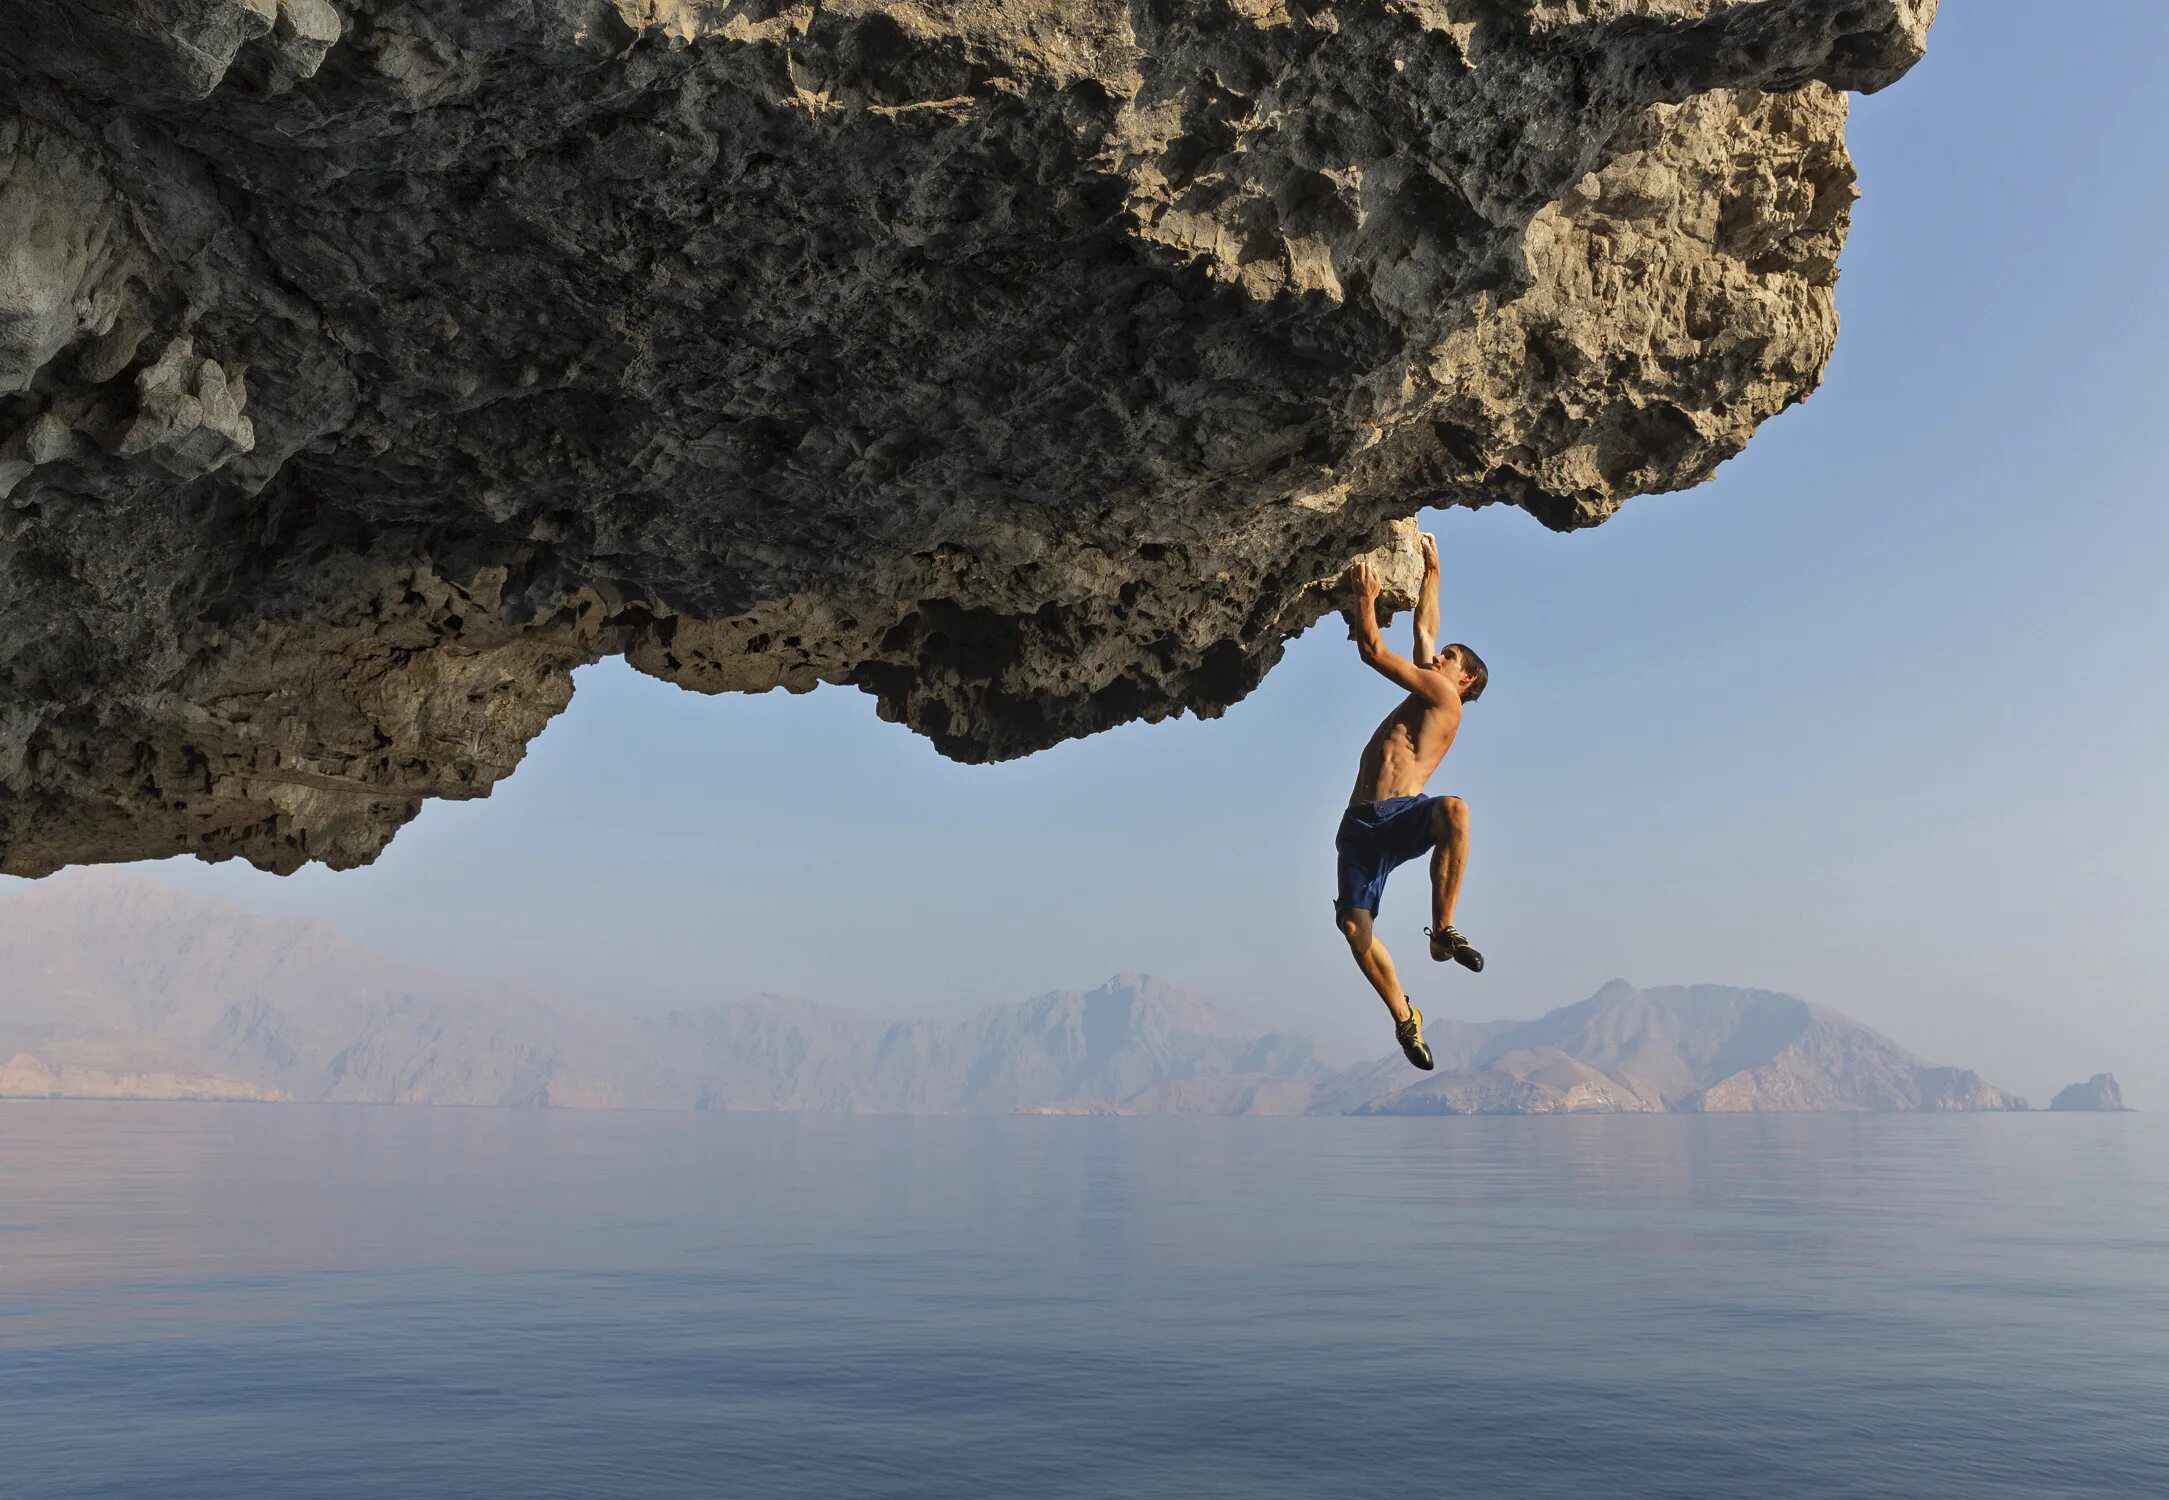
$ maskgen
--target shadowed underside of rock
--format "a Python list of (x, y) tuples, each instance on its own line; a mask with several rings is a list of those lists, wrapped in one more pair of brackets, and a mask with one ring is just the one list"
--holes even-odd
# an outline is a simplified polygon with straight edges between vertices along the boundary
[(1403, 600), (1414, 569), (1403, 519), (1423, 505), (1513, 503), (1560, 530), (1598, 524), (1630, 495), (1694, 484), (1818, 380), (1836, 336), (1831, 292), (1853, 191), (1841, 90), (1882, 87), (1918, 58), (1935, 0), (1406, 0), (1361, 4), (1038, 0), (680, 3), (676, 0), (89, 0), (64, 8), (2, 0), (0, 139), (0, 869), (196, 852), (275, 868), (366, 863), (429, 796), (483, 796), (570, 695), (570, 671), (607, 654), (700, 692), (852, 683), (957, 759), (1009, 757), (1131, 719), (1218, 712), (1253, 688), (1354, 556), (1384, 548)]

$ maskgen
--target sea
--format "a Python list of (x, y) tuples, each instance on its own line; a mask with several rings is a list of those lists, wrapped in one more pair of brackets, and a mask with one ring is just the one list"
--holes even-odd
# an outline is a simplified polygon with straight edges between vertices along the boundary
[(2149, 1115), (1762, 1116), (1367, 1119), (921, 1118), (32, 1101), (0, 1103), (0, 1497), (1236, 1497), (2169, 1496), (2169, 1120)]

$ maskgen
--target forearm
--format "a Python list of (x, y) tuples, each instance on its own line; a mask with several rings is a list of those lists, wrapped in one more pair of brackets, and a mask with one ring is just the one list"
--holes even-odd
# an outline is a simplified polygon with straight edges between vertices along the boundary
[(1435, 653), (1439, 629), (1438, 573), (1435, 568), (1427, 568), (1424, 575), (1414, 619), (1415, 661), (1427, 664)]
[(1385, 644), (1376, 615), (1376, 599), (1359, 596), (1354, 611), (1354, 635), (1359, 654), (1366, 662), (1374, 661), (1385, 652)]

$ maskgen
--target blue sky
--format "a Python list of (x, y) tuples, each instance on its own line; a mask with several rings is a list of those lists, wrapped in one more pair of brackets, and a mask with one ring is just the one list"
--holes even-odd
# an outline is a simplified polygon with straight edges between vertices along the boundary
[[(1428, 1013), (1472, 1018), (1540, 1013), (1621, 974), (1642, 984), (1701, 980), (1782, 988), (1855, 1014), (1920, 1050), (2034, 1095), (2110, 1067), (2141, 1102), (2169, 1108), (2169, 781), (2162, 769), (2169, 648), (2160, 416), (2169, 316), (2162, 143), (2169, 140), (2169, 8), (2150, 0), (2088, 0), (2083, 28), (2012, 0), (1954, 0), (1910, 79), (1856, 106), (1851, 138), (1864, 188), (1839, 290), (1844, 329), (1826, 387), (1696, 491), (1640, 499), (1600, 531), (1562, 538), (1505, 509), (1428, 515), (1446, 560), (1445, 635), (1477, 645), (1494, 677), (1433, 789), (1469, 799), (1476, 827), (1461, 926), (1492, 960), (1480, 979), (1421, 959), (1422, 869), (1396, 877), (1380, 923)], [(706, 700), (607, 664), (583, 672), (574, 704), (487, 802), (432, 806), (371, 870), (288, 878), (172, 860), (147, 872), (261, 910), (311, 913), (396, 956), (472, 971), (511, 971), (630, 1010), (770, 989), (896, 1014), (948, 1014), (1139, 968), (1191, 983), (1355, 1056), (1385, 1052), (1391, 1036), (1330, 925), (1331, 836), (1365, 734), (1394, 699), (1329, 621), (1224, 720), (1132, 727), (999, 768), (951, 766), (847, 690)]]

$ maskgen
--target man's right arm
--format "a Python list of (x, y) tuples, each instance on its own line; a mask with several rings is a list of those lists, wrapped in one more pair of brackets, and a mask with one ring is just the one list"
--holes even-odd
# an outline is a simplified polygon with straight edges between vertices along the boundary
[(1380, 590), (1378, 575), (1368, 559), (1356, 562), (1352, 577), (1357, 602), (1354, 616), (1355, 636), (1359, 654), (1365, 663), (1403, 689), (1435, 703), (1442, 702), (1451, 692), (1440, 674), (1422, 668), (1393, 652), (1386, 646), (1376, 618), (1376, 605)]

